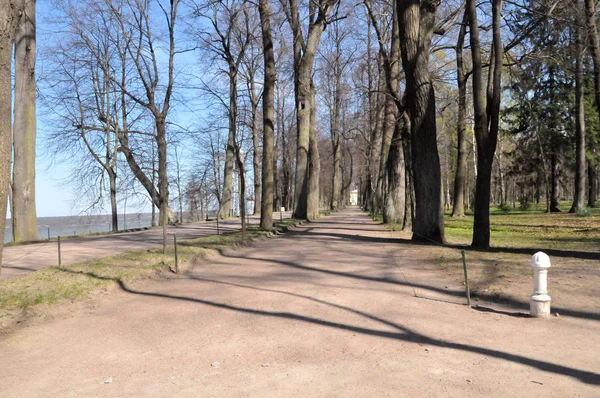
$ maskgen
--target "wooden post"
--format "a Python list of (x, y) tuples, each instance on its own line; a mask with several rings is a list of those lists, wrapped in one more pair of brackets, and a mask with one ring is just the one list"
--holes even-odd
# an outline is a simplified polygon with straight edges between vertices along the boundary
[(217, 235), (221, 234), (220, 233), (219, 228), (219, 215), (217, 214), (216, 222), (217, 228)]
[(179, 272), (178, 261), (178, 257), (177, 240), (176, 235), (174, 235), (174, 247), (175, 265), (175, 271), (177, 275)]
[(58, 265), (61, 266), (61, 238), (62, 237), (58, 236), (58, 241), (57, 239), (58, 245)]
[(47, 230), (48, 240), (50, 240), (50, 229), (48, 226)]
[[(163, 220), (162, 230), (163, 238), (163, 255), (166, 255), (167, 253), (167, 229), (166, 224)], [(165, 216), (164, 218), (166, 218)]]
[(465, 282), (466, 290), (466, 296), (469, 307), (471, 307), (471, 300), (469, 284), (468, 277), (467, 265), (466, 264), (465, 250), (461, 250), (463, 265)]

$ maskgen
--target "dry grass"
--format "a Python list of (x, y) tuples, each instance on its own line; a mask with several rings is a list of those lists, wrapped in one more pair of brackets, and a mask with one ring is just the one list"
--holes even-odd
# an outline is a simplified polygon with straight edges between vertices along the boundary
[[(549, 272), (549, 291), (555, 307), (575, 309), (600, 314), (600, 209), (592, 209), (586, 217), (567, 213), (569, 207), (565, 202), (562, 213), (545, 213), (541, 207), (526, 211), (494, 208), (491, 213), (491, 242), (492, 250), (486, 251), (471, 250), (473, 215), (460, 218), (445, 217), (445, 230), (447, 246), (426, 246), (424, 253), (430, 261), (437, 263), (446, 274), (461, 283), (464, 279), (461, 249), (465, 249), (472, 293), (487, 300), (527, 303), (532, 290), (533, 272), (529, 265), (532, 253), (543, 250), (550, 254), (552, 266)], [(387, 226), (398, 231), (398, 225)]]

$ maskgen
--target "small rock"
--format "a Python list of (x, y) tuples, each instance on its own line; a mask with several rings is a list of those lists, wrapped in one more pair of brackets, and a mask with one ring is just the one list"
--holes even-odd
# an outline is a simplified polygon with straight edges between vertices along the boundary
[(268, 363), (264, 363), (263, 362), (262, 367), (269, 367), (272, 366)]
[(113, 378), (111, 377), (107, 378), (104, 382), (105, 384), (109, 384), (113, 382)]
[(426, 350), (424, 351), (429, 352), (429, 349), (427, 348), (424, 349)]
[(220, 366), (220, 362), (214, 362), (210, 365), (213, 367), (218, 367)]
[(446, 285), (443, 287), (447, 289), (449, 287)]
[(473, 383), (473, 381), (469, 379), (465, 380), (468, 382), (466, 383)]
[(555, 313), (555, 315), (557, 318), (560, 317), (559, 313), (557, 313), (559, 312)]

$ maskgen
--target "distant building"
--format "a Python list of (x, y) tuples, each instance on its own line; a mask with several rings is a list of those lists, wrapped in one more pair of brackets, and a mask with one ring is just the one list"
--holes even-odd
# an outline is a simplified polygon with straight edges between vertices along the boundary
[(358, 191), (359, 190), (355, 189), (350, 192), (350, 205), (354, 206), (358, 205)]

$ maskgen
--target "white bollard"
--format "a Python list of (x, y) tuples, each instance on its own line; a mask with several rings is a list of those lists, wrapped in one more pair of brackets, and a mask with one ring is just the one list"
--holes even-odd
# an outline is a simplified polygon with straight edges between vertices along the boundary
[(551, 302), (551, 298), (547, 293), (547, 277), (548, 269), (551, 265), (549, 256), (542, 252), (536, 252), (533, 256), (530, 264), (534, 271), (534, 290), (530, 303), (530, 315), (533, 317), (543, 317), (545, 318), (550, 316)]

